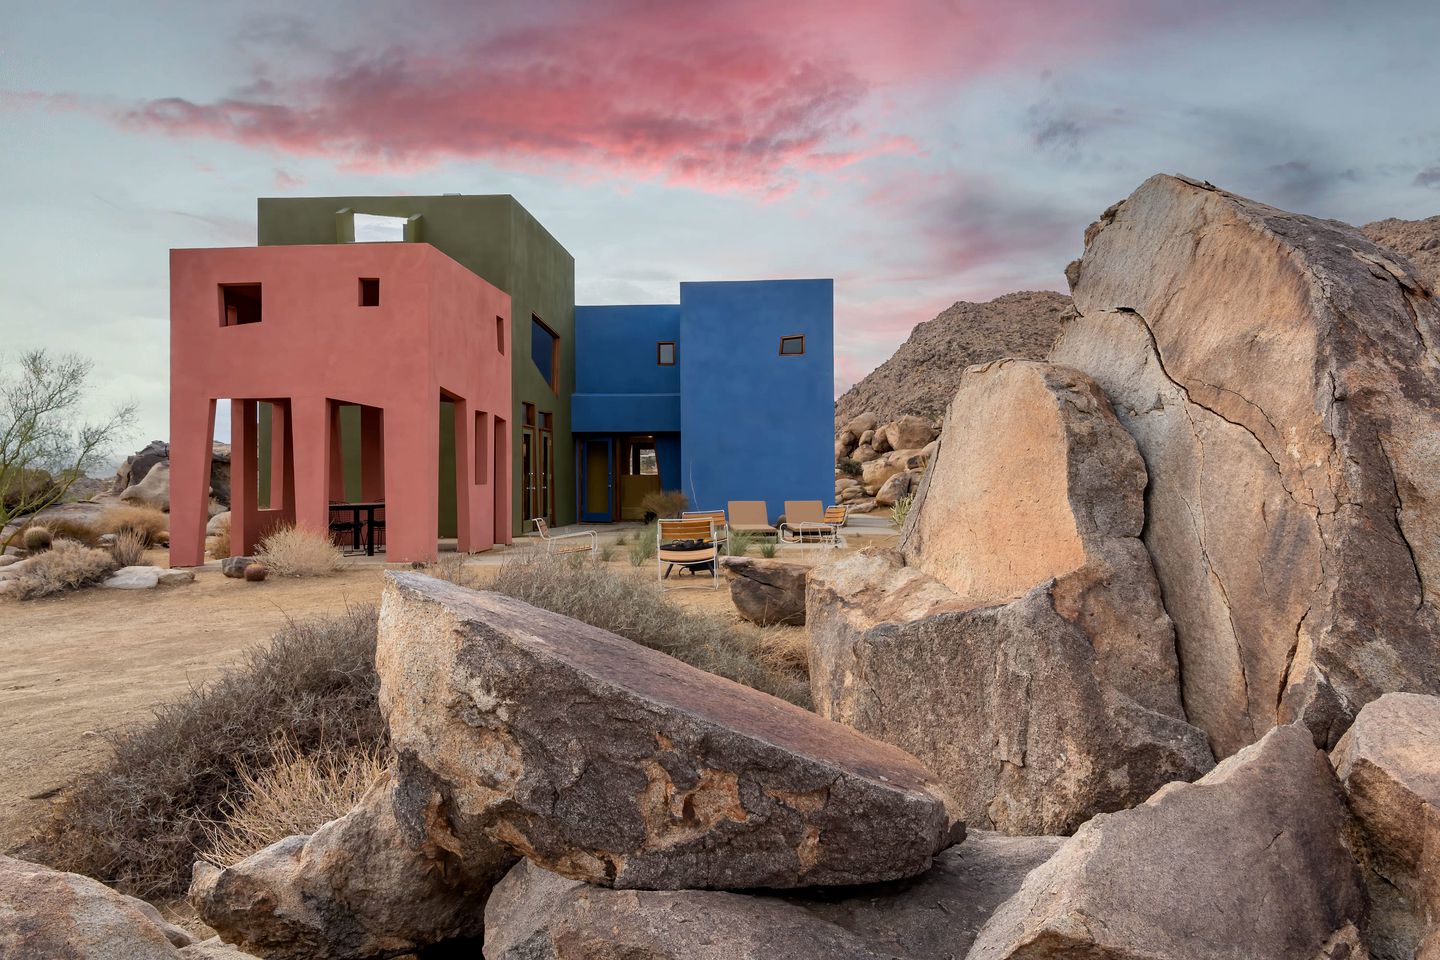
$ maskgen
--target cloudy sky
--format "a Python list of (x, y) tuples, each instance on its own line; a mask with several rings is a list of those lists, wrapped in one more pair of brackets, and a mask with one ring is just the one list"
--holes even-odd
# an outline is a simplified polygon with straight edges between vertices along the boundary
[(0, 1), (0, 355), (38, 346), (84, 352), (96, 360), (96, 403), (133, 399), (142, 417), (134, 442), (167, 436), (167, 248), (253, 244), (256, 196), (465, 192), (514, 194), (575, 254), (580, 302), (675, 301), (678, 280), (820, 276), (836, 278), (837, 393), (890, 354), (913, 326), (958, 299), (979, 300), (1017, 289), (1064, 289), (1063, 265), (1079, 253), (1084, 225), (1154, 172), (1182, 172), (1284, 207), (1358, 223), (1389, 216), (1416, 218), (1440, 213), (1440, 4), (1434, 0), (1358, 3), (1184, 0), (883, 0), (590, 0), (189, 3), (137, 0), (119, 4)]

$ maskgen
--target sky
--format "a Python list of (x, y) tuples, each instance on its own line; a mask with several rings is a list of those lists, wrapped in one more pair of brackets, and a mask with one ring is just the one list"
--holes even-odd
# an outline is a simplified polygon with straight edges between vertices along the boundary
[(1357, 223), (1440, 213), (1440, 3), (1125, 0), (970, 2), (963, 0), (582, 0), (245, 3), (132, 0), (122, 4), (0, 1), (0, 362), (35, 347), (84, 353), (96, 362), (89, 404), (96, 414), (117, 402), (135, 402), (140, 420), (125, 449), (168, 436), (168, 248), (254, 244), (257, 196), (512, 193), (574, 254), (580, 303), (676, 302), (679, 280), (834, 277), (837, 394), (891, 354), (913, 326), (952, 304), (1024, 289), (1064, 289), (1063, 266), (1081, 252), (1084, 226), (1154, 173), (1183, 173), (1288, 209)]

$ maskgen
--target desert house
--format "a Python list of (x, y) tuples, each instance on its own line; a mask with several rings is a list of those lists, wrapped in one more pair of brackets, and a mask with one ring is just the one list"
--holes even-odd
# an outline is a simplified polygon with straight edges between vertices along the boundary
[[(575, 307), (574, 258), (512, 196), (448, 196), (260, 199), (257, 247), (171, 251), (172, 536), (176, 566), (204, 562), (204, 484), (217, 404), (230, 403), (234, 475), (232, 552), (247, 553), (270, 529), (288, 522), (325, 530), (336, 517), (379, 527), (392, 561), (434, 558), (439, 538), (454, 537), (460, 551), (484, 551), (540, 516), (557, 525), (633, 518), (645, 492), (680, 489), (694, 506), (721, 507), (731, 499), (825, 499), (832, 481), (833, 282), (813, 280), (683, 283), (679, 305)], [(333, 511), (335, 503), (383, 504), (365, 515)]]

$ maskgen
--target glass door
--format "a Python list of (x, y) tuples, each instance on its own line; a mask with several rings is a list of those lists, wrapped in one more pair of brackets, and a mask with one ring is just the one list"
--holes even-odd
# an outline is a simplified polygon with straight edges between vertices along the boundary
[(522, 520), (526, 523), (540, 515), (536, 509), (535, 456), (535, 433), (533, 428), (525, 427), (522, 431), (521, 454), (522, 503), (524, 514)]

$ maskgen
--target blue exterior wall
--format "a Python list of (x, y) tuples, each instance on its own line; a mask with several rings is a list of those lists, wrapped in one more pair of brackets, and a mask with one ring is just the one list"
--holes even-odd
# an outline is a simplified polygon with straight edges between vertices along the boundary
[[(679, 362), (681, 384), (681, 487), (695, 509), (724, 508), (729, 500), (766, 500), (772, 522), (782, 513), (784, 500), (833, 500), (833, 283), (832, 279), (681, 283)], [(780, 356), (780, 337), (800, 334), (805, 336), (804, 356)]]
[(573, 433), (663, 433), (681, 430), (681, 365), (662, 366), (657, 363), (657, 342), (680, 340), (680, 305), (642, 305), (634, 306), (576, 306), (576, 388), (571, 407)]

